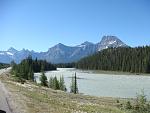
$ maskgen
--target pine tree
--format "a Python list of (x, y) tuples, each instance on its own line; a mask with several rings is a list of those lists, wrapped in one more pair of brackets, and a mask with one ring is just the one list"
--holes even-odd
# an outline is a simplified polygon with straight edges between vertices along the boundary
[(77, 81), (76, 72), (74, 77), (72, 77), (72, 80), (70, 88), (70, 92), (76, 94), (78, 93)]
[(72, 75), (72, 79), (70, 89), (70, 93), (74, 93), (74, 77)]
[(66, 91), (67, 90), (65, 84), (63, 76), (60, 77), (60, 81), (58, 80), (56, 76), (54, 77), (50, 77), (48, 85), (49, 87), (55, 90), (59, 90)]
[(58, 82), (56, 75), (53, 80), (53, 89), (58, 90), (60, 89), (59, 84), (59, 80)]
[(64, 78), (63, 76), (60, 76), (59, 87), (60, 85), (60, 90), (65, 91), (67, 90), (65, 85)]
[(129, 47), (111, 48), (105, 49), (93, 55), (83, 58), (77, 62), (76, 67), (76, 68), (83, 69), (95, 69), (102, 70), (119, 71), (127, 72), (138, 73), (150, 73), (150, 46), (146, 46), (144, 47), (137, 47), (133, 48)]
[(41, 83), (42, 86), (46, 86), (47, 88), (48, 84), (47, 77), (45, 75), (44, 71), (43, 71), (40, 79)]
[(28, 75), (28, 80), (30, 80), (34, 81), (34, 73), (31, 66), (30, 68), (29, 66)]
[(49, 81), (48, 85), (49, 83), (49, 87), (53, 89), (54, 85), (53, 81), (53, 77), (50, 77)]
[(37, 60), (37, 57), (34, 61), (32, 58), (32, 56), (28, 56), (30, 57), (27, 57), (27, 59), (22, 60), (20, 64), (15, 64), (13, 61), (11, 66), (13, 67), (12, 68), (11, 73), (17, 77), (17, 78), (21, 79), (30, 80), (34, 81), (34, 72), (37, 72), (51, 70), (56, 70), (56, 67), (52, 64), (45, 61), (47, 60), (42, 61), (44, 60)]

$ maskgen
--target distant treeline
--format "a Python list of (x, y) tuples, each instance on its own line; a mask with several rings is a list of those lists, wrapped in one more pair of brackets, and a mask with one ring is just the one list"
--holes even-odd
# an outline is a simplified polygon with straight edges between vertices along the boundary
[(62, 63), (56, 64), (54, 65), (58, 68), (74, 68), (76, 64), (77, 63), (71, 62), (73, 63)]
[(11, 63), (12, 67), (12, 74), (13, 74), (17, 77), (22, 78), (28, 80), (34, 80), (34, 72), (41, 72), (41, 70), (46, 71), (52, 70), (56, 70), (56, 67), (52, 64), (45, 61), (47, 60), (37, 60), (36, 58), (34, 61), (30, 55), (27, 59), (22, 60), (20, 64), (17, 64), (13, 62)]
[(9, 64), (1, 63), (0, 64), (0, 69), (9, 67), (10, 65)]
[(150, 73), (150, 46), (147, 46), (143, 47), (139, 47), (133, 48), (129, 47), (115, 48), (110, 48), (100, 51), (100, 52), (90, 56), (86, 57), (82, 59), (78, 62), (76, 64), (76, 68), (82, 69), (95, 70), (102, 70), (119, 71), (127, 72), (138, 73)]

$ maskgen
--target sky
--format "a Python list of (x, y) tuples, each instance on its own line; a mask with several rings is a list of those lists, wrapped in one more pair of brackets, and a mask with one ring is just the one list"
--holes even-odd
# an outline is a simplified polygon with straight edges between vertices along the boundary
[(86, 41), (96, 43), (100, 42), (101, 38), (105, 35), (111, 35), (116, 36), (129, 46), (133, 47), (146, 45), (150, 45), (150, 0), (0, 0), (0, 50), (6, 50), (10, 47), (13, 47), (20, 51), (23, 48), (36, 51), (38, 52), (43, 51), (47, 51), (51, 47), (58, 43), (62, 43), (69, 46), (73, 46), (78, 45)]

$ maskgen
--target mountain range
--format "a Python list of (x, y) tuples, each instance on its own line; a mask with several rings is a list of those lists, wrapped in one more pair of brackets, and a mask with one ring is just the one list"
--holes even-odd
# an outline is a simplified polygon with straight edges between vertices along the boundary
[(56, 63), (66, 63), (78, 61), (80, 59), (89, 55), (91, 55), (95, 53), (104, 49), (106, 49), (110, 47), (116, 47), (114, 48), (121, 47), (125, 47), (129, 46), (127, 45), (118, 38), (115, 36), (103, 36), (101, 41), (95, 44), (87, 41), (79, 45), (71, 47), (72, 46), (67, 46), (65, 45), (60, 43), (48, 49), (48, 51), (44, 52), (36, 52), (32, 50), (33, 51), (26, 50), (28, 49), (23, 49), (19, 51), (11, 47), (6, 51), (0, 51), (0, 62), (3, 63), (9, 63), (13, 60), (17, 63), (22, 62), (20, 61), (26, 58), (30, 55), (31, 55), (33, 59), (37, 58), (38, 59), (45, 59), (49, 62)]

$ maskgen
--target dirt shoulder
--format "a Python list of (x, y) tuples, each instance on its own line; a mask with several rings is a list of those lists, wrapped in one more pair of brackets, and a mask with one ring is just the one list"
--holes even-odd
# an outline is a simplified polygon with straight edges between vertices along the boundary
[(1, 88), (0, 95), (0, 110), (2, 110), (8, 113), (12, 113), (12, 110), (9, 103), (9, 94), (7, 90), (1, 81), (0, 82), (0, 90)]
[[(1, 100), (6, 100), (7, 103), (3, 105), (4, 111), (6, 111), (6, 113), (25, 113), (27, 112), (23, 112), (25, 107), (24, 104), (21, 104), (25, 102), (23, 100), (22, 102), (23, 95), (19, 95), (15, 92), (17, 91), (12, 88), (12, 90), (7, 83), (8, 80), (10, 80), (10, 73), (9, 75), (10, 68), (8, 69), (3, 69), (0, 74), (0, 89), (2, 90), (1, 93), (2, 99), (0, 99)], [(3, 92), (3, 97), (2, 95)], [(5, 103), (4, 101), (3, 103)]]

